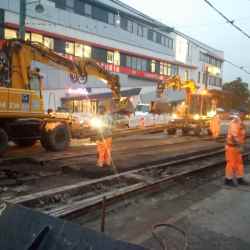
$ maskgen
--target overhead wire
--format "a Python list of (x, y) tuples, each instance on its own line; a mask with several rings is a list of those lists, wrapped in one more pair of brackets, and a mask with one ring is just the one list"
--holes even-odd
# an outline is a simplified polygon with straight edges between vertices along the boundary
[(227, 21), (227, 23), (231, 24), (234, 28), (241, 32), (242, 34), (248, 38), (250, 38), (250, 35), (240, 27), (239, 26), (235, 24), (235, 20), (231, 19), (230, 19), (226, 16), (218, 9), (209, 1), (207, 0), (202, 0), (206, 3), (216, 12)]
[[(161, 23), (158, 21), (148, 16), (125, 4), (118, 0), (112, 0), (110, 1), (118, 5), (123, 8), (127, 9), (128, 11), (132, 12), (137, 15), (143, 18), (144, 19), (149, 19), (153, 22)], [(228, 60), (224, 58), (224, 62), (225, 62), (238, 69), (249, 75), (250, 75), (250, 71), (245, 68), (244, 66), (238, 65), (234, 63), (230, 60)], [(211, 53), (211, 51), (203, 46), (193, 41), (193, 39), (192, 38), (192, 43), (198, 47), (210, 53)], [(173, 28), (172, 32), (186, 39), (187, 39), (188, 36), (185, 35), (180, 32), (179, 32), (174, 29)], [(221, 13), (226, 19), (227, 21), (228, 22), (232, 24), (241, 30), (241, 28), (235, 25), (234, 24), (234, 20), (231, 20), (225, 16)], [(211, 4), (209, 1), (205, 0), (203, 1), (205, 1), (210, 4)], [(246, 34), (250, 39), (250, 34), (249, 36), (246, 32), (245, 36)], [(159, 30), (161, 27), (159, 24), (158, 26)], [(216, 10), (220, 12), (220, 11), (216, 9)], [(163, 23), (162, 26), (164, 25)], [(244, 32), (243, 29), (242, 31)]]

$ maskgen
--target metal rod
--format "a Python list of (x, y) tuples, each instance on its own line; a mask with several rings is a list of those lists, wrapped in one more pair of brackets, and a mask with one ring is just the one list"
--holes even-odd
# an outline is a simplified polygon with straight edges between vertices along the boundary
[(105, 225), (106, 211), (106, 197), (104, 196), (102, 201), (102, 205), (101, 220), (101, 232), (104, 233), (105, 231)]
[(19, 22), (19, 35), (18, 33), (19, 39), (24, 40), (25, 40), (25, 28), (26, 12), (26, 0), (20, 0), (20, 5)]

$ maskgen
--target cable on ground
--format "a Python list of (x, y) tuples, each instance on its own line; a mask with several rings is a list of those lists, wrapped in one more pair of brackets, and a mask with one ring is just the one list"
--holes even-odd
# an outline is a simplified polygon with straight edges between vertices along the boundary
[(183, 250), (187, 250), (188, 246), (188, 240), (186, 231), (172, 224), (166, 223), (163, 223), (159, 224), (155, 224), (152, 228), (152, 234), (153, 238), (154, 238), (159, 242), (159, 246), (160, 244), (162, 250), (168, 250), (168, 248), (166, 242), (162, 239), (159, 236), (155, 231), (156, 231), (156, 229), (164, 227), (173, 229), (183, 235), (184, 239), (184, 245)]

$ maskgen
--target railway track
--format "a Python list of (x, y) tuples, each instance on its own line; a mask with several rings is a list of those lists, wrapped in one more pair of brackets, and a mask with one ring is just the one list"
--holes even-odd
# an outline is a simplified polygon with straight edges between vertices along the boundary
[[(104, 199), (109, 203), (114, 203), (129, 196), (150, 190), (160, 185), (169, 181), (177, 179), (184, 176), (193, 175), (206, 169), (221, 166), (223, 166), (225, 162), (223, 148), (218, 148), (209, 152), (197, 152), (187, 157), (157, 164), (142, 167), (142, 168), (130, 171), (89, 181), (85, 181), (70, 185), (52, 189), (46, 191), (19, 197), (14, 199), (6, 200), (8, 202), (18, 204), (37, 209), (55, 217), (70, 218), (75, 218), (85, 213), (90, 210), (101, 206)], [(245, 157), (249, 155), (249, 153), (245, 153)]]

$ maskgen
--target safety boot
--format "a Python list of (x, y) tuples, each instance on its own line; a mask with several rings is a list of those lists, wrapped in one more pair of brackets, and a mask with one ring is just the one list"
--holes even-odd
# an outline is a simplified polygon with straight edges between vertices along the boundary
[(236, 187), (237, 186), (232, 179), (228, 179), (226, 178), (224, 182), (225, 185), (232, 187)]
[(249, 184), (250, 183), (245, 180), (246, 179), (241, 178), (237, 178), (237, 181), (239, 185), (243, 185), (248, 186)]

